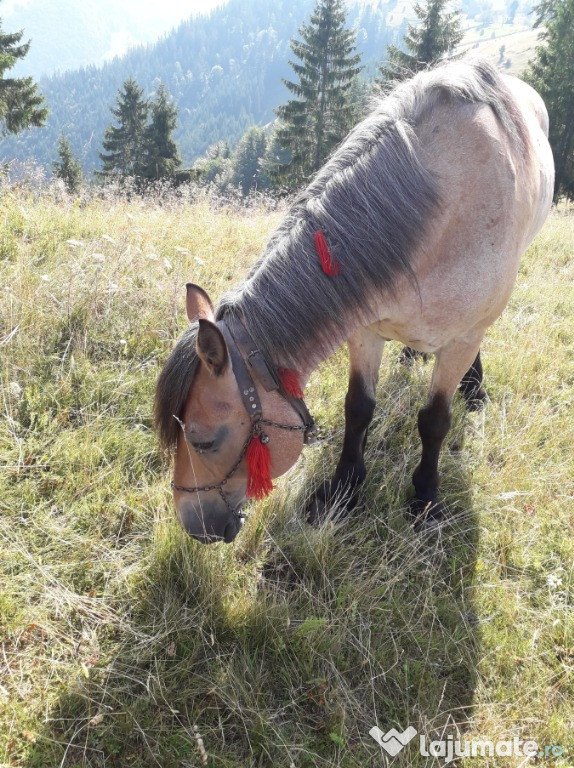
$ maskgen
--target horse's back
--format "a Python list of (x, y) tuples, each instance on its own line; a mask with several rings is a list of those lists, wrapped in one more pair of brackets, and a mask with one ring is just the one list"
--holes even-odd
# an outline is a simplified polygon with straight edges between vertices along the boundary
[(509, 75), (502, 75), (502, 80), (508, 88), (524, 113), (532, 113), (544, 135), (547, 138), (549, 134), (549, 117), (546, 107), (542, 98), (535, 89), (525, 82), (516, 77)]
[[(435, 351), (454, 338), (462, 337), (472, 329), (485, 328), (493, 322), (506, 305), (515, 281), (521, 256), (543, 224), (551, 204), (553, 185), (553, 161), (547, 138), (548, 118), (543, 102), (533, 89), (515, 78), (497, 76), (494, 88), (501, 91), (501, 100), (494, 104), (457, 97), (455, 89), (446, 89), (414, 128), (425, 164), (438, 180), (440, 203), (414, 257), (417, 286), (415, 290), (406, 285), (391, 317), (378, 324), (379, 332), (425, 351)], [(450, 81), (456, 82), (456, 71)]]
[(541, 96), (529, 85), (516, 77), (505, 75), (503, 81), (513, 96), (519, 108), (528, 131), (530, 148), (530, 163), (531, 167), (530, 182), (533, 188), (532, 193), (532, 212), (529, 230), (526, 234), (526, 242), (524, 248), (528, 246), (543, 225), (551, 205), (554, 189), (554, 165), (552, 153), (548, 140), (549, 130), (549, 119), (547, 109)]

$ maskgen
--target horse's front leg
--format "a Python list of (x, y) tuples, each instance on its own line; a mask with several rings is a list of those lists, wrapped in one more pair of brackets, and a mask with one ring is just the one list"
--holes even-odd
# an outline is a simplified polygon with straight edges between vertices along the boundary
[(422, 446), (421, 459), (413, 474), (413, 483), (415, 490), (415, 496), (410, 505), (411, 512), (417, 517), (417, 522), (442, 519), (443, 507), (438, 498), (439, 484), (438, 462), (442, 444), (451, 426), (451, 405), (453, 396), (463, 377), (473, 362), (479, 361), (478, 352), (483, 332), (467, 340), (457, 340), (450, 343), (436, 353), (428, 402), (418, 413), (418, 428)]
[(366, 472), (363, 456), (366, 444), (368, 428), (373, 416), (376, 402), (375, 395), (384, 343), (384, 339), (368, 328), (361, 328), (348, 341), (350, 368), (349, 384), (345, 400), (345, 431), (341, 456), (332, 480), (318, 489), (309, 508), (308, 515), (309, 522), (319, 522), (334, 504), (349, 511), (355, 505), (358, 487), (365, 480)]

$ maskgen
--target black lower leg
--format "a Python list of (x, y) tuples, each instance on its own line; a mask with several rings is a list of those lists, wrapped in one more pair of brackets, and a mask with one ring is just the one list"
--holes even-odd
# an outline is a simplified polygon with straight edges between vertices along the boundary
[(427, 353), (420, 352), (409, 347), (405, 345), (402, 349), (399, 356), (399, 362), (407, 365), (411, 365), (414, 360), (419, 358), (426, 362), (428, 357)]
[(444, 395), (437, 393), (431, 399), (419, 412), (418, 419), (418, 428), (422, 444), (422, 453), (420, 462), (413, 474), (413, 482), (415, 490), (415, 506), (421, 511), (428, 507), (436, 504), (438, 500), (439, 477), (438, 472), (438, 463), (440, 450), (444, 439), (450, 429), (451, 421), (450, 403)]
[(483, 370), (479, 351), (475, 360), (470, 368), (462, 379), (459, 386), (459, 390), (463, 396), (468, 410), (478, 410), (482, 405), (486, 397), (486, 392), (482, 386), (483, 376)]
[(376, 402), (373, 395), (369, 392), (361, 375), (352, 372), (345, 401), (345, 432), (341, 456), (332, 480), (328, 484), (317, 491), (316, 498), (310, 509), (309, 518), (312, 521), (320, 517), (329, 503), (344, 498), (344, 505), (348, 510), (355, 504), (355, 491), (365, 478), (366, 472), (363, 457), (367, 439), (368, 428), (373, 416)]
[(353, 373), (350, 378), (348, 390), (345, 401), (345, 432), (341, 456), (334, 476), (333, 481), (338, 484), (351, 484), (356, 485), (363, 481), (366, 473), (363, 458), (366, 445), (368, 428), (373, 416), (376, 403), (373, 396), (367, 392), (362, 376)]

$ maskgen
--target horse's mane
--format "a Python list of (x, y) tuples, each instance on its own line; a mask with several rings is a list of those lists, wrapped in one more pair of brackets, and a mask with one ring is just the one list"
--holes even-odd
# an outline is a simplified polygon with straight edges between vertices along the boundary
[[(392, 294), (398, 276), (407, 276), (416, 283), (410, 262), (416, 245), (420, 243), (439, 200), (438, 183), (421, 161), (416, 132), (417, 125), (444, 99), (490, 105), (519, 153), (527, 147), (519, 113), (497, 70), (483, 61), (449, 63), (420, 74), (394, 88), (387, 96), (379, 100), (370, 115), (357, 125), (293, 204), (244, 283), (221, 300), (217, 313), (218, 320), (229, 314), (243, 318), (259, 347), (275, 362), (292, 366), (316, 348), (331, 352), (334, 326), (343, 327), (349, 314), (366, 317), (368, 297), (375, 292)], [(319, 228), (326, 235), (333, 257), (342, 265), (337, 279), (323, 274), (315, 248), (314, 233)]]
[(196, 351), (196, 342), (198, 330), (198, 323), (193, 323), (181, 336), (164, 364), (156, 386), (154, 414), (155, 425), (161, 444), (168, 449), (176, 445), (181, 426), (178, 420), (182, 413), (199, 360)]
[[(464, 103), (484, 103), (492, 108), (515, 148), (517, 157), (527, 156), (528, 143), (520, 115), (499, 73), (488, 63), (479, 61), (450, 63), (422, 73), (394, 88), (386, 97), (379, 99), (370, 115), (359, 123), (294, 202), (244, 283), (221, 300), (216, 315), (218, 320), (230, 315), (242, 318), (259, 348), (276, 364), (294, 367), (313, 350), (331, 351), (334, 327), (344, 327), (351, 312), (358, 321), (367, 314), (369, 296), (374, 292), (392, 294), (398, 277), (407, 276), (416, 283), (411, 264), (412, 254), (422, 238), (439, 201), (437, 180), (427, 170), (420, 159), (416, 128), (445, 98)], [(182, 412), (197, 364), (195, 323), (180, 338), (164, 366), (157, 385), (155, 411), (156, 424), (164, 446), (175, 445), (180, 427), (175, 417)], [(333, 257), (341, 264), (341, 273), (335, 278), (323, 274), (315, 248), (314, 233), (318, 228), (326, 234)]]

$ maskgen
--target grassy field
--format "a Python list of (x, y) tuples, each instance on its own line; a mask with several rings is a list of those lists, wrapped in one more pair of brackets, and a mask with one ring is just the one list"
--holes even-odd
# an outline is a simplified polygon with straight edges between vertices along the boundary
[[(504, 71), (519, 77), (526, 69), (529, 61), (534, 58), (535, 48), (540, 44), (539, 39), (540, 30), (536, 29), (515, 29), (502, 27), (496, 30), (488, 29), (488, 34), (479, 38), (473, 30), (469, 30), (463, 41), (457, 49), (457, 53), (465, 54), (469, 53), (475, 56), (482, 56), (488, 61)], [(500, 52), (501, 46), (504, 46), (504, 53), (501, 61)], [(491, 37), (494, 31), (497, 37)], [(509, 61), (508, 67), (504, 64)]]
[[(368, 449), (369, 472), (360, 510), (352, 521), (315, 530), (304, 524), (302, 509), (315, 483), (333, 470), (340, 444), (347, 354), (342, 350), (311, 377), (307, 401), (328, 438), (308, 450), (266, 503), (258, 503), (234, 545), (205, 547), (187, 538), (172, 517), (167, 457), (160, 455), (150, 421), (154, 384), (160, 365), (186, 324), (183, 285), (188, 279), (201, 283), (215, 296), (246, 272), (282, 213), (257, 205), (245, 210), (202, 201), (75, 200), (5, 191), (1, 199), (0, 260), (0, 766), (23, 767), (299, 768), (445, 765), (443, 759), (419, 756), (415, 740), (391, 761), (368, 733), (371, 728), (414, 727), (429, 738), (535, 739), (541, 746), (561, 745), (563, 756), (533, 759), (542, 766), (574, 766), (574, 622), (573, 615), (574, 511), (573, 410), (574, 370), (574, 209), (555, 210), (525, 258), (509, 308), (487, 336), (483, 349), (489, 403), (482, 413), (466, 415), (457, 401), (454, 426), (441, 461), (444, 495), (452, 514), (448, 525), (432, 536), (415, 533), (403, 514), (417, 457), (416, 410), (425, 401), (431, 363), (398, 364), (399, 347), (389, 343), (382, 366), (378, 407)], [(527, 758), (494, 756), (459, 759), (462, 766), (524, 766)]]

